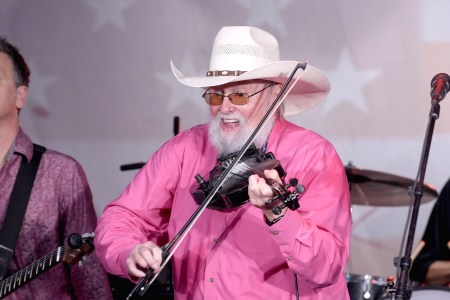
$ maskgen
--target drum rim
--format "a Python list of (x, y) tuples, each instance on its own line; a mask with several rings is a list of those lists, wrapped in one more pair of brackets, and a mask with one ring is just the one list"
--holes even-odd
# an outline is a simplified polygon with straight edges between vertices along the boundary
[(347, 282), (353, 282), (352, 278), (353, 279), (356, 279), (360, 281), (362, 280), (365, 281), (370, 280), (374, 280), (375, 282), (387, 282), (389, 277), (375, 275), (365, 274), (347, 273), (345, 273), (345, 275)]
[(418, 291), (433, 290), (437, 290), (445, 292), (450, 292), (450, 288), (444, 286), (436, 285), (425, 285), (423, 286), (414, 286), (412, 291), (414, 294), (414, 291)]

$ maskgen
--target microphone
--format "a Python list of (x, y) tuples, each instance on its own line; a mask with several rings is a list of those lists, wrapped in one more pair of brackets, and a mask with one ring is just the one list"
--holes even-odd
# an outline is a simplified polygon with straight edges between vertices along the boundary
[(437, 100), (439, 103), (439, 101), (443, 100), (450, 88), (450, 77), (448, 74), (444, 73), (440, 73), (436, 75), (432, 78), (431, 85), (431, 93), (432, 100)]

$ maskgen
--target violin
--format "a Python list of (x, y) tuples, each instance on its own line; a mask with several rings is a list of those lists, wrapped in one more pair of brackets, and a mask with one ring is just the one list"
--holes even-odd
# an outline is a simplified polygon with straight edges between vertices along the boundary
[[(266, 153), (252, 145), (243, 155), (223, 184), (209, 203), (207, 208), (223, 211), (229, 209), (235, 208), (244, 204), (249, 201), (248, 190), (248, 180), (249, 176), (256, 174), (265, 179), (267, 183), (271, 186), (275, 196), (265, 203), (265, 207), (272, 210), (277, 215), (281, 213), (282, 208), (287, 207), (294, 210), (299, 207), (298, 200), (298, 196), (304, 192), (304, 185), (298, 185), (297, 179), (293, 178), (286, 184), (285, 180), (286, 174), (279, 161), (276, 160), (272, 152)], [(218, 158), (218, 165), (214, 167), (208, 176), (209, 180), (205, 180), (200, 174), (195, 175), (196, 183), (191, 187), (190, 192), (194, 199), (197, 205), (201, 205), (210, 194), (212, 189), (216, 184), (222, 173), (229, 167), (231, 162), (236, 158), (236, 153)], [(275, 169), (279, 175), (282, 183), (265, 177), (264, 172), (267, 169)], [(295, 191), (290, 191), (289, 187), (295, 187)]]

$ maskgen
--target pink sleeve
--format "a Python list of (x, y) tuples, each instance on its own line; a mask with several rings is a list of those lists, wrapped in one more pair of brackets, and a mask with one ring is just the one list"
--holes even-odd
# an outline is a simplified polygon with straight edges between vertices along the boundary
[(120, 276), (127, 277), (126, 259), (135, 245), (150, 240), (161, 246), (168, 241), (166, 230), (169, 217), (171, 204), (179, 172), (178, 156), (176, 152), (177, 140), (170, 140), (158, 150), (137, 174), (119, 197), (106, 206), (98, 221), (95, 240), (96, 251), (105, 268), (109, 272)]
[(325, 286), (336, 282), (338, 277), (343, 274), (349, 254), (349, 247), (351, 220), (349, 190), (344, 168), (338, 156), (333, 154), (330, 160), (322, 167), (314, 169), (305, 177), (306, 190), (299, 200), (300, 208), (295, 211), (288, 211), (284, 218), (269, 228), (270, 232), (279, 246), (289, 266), (299, 276), (314, 286)]

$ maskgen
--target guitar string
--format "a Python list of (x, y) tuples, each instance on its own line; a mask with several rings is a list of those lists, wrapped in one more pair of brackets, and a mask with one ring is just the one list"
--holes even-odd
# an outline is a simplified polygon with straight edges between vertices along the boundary
[[(29, 265), (16, 273), (10, 276), (4, 280), (0, 282), (0, 290), (4, 291), (4, 288), (11, 288), (11, 285), (14, 281), (14, 285), (19, 279), (19, 285), (23, 279), (26, 279), (28, 274), (32, 275), (35, 273), (33, 272), (29, 273), (29, 271), (33, 271), (34, 269), (38, 270), (39, 269), (35, 267), (41, 267), (39, 266), (43, 263), (45, 264), (46, 259), (50, 259), (57, 254), (60, 250), (60, 247), (62, 253), (66, 250), (67, 246), (61, 246), (55, 250)], [(55, 261), (56, 263), (60, 261)]]

